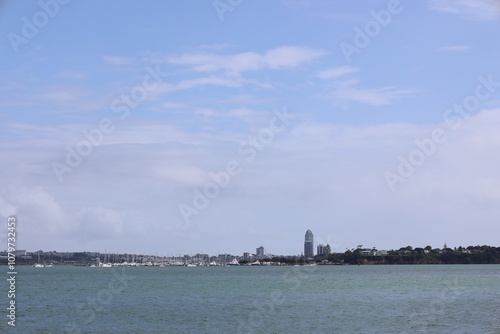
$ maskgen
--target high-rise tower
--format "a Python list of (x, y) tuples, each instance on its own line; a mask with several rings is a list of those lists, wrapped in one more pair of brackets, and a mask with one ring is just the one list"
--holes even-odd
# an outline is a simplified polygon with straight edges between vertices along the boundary
[(264, 247), (262, 246), (256, 249), (256, 255), (257, 259), (261, 259), (264, 258)]
[(309, 230), (307, 230), (305, 235), (304, 250), (304, 256), (307, 258), (313, 258), (314, 254), (314, 250), (313, 233)]

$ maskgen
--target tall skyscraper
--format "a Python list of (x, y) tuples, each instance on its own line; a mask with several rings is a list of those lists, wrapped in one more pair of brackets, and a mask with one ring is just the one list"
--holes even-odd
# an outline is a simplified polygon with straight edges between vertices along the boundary
[(262, 246), (256, 249), (256, 256), (259, 260), (260, 259), (264, 258), (264, 247)]
[(307, 258), (313, 258), (314, 254), (314, 250), (313, 233), (309, 230), (307, 230), (305, 235), (304, 250), (304, 256)]

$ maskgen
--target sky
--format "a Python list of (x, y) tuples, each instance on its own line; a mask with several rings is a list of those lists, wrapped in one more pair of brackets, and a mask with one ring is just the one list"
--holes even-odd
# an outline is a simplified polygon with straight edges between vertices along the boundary
[(35, 1), (5, 1), (0, 4), (0, 217), (5, 222), (0, 241), (6, 246), (7, 218), (17, 216), (16, 248), (29, 250), (88, 251), (169, 255), (204, 253), (252, 253), (262, 245), (268, 254), (301, 255), (306, 229), (313, 231), (315, 244), (330, 244), (336, 253), (359, 246), (393, 250), (401, 247), (499, 245), (500, 225), (500, 43), (500, 2), (492, 0), (362, 1), (296, 0), (110, 1), (41, 0)]

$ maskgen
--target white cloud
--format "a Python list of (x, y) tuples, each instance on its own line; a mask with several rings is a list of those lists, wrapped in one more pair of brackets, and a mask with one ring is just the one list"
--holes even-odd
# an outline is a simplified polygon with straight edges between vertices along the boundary
[(340, 67), (335, 67), (330, 69), (324, 70), (318, 73), (317, 76), (318, 77), (322, 79), (336, 79), (342, 76), (352, 73), (358, 72), (359, 70), (358, 68), (350, 66), (342, 66)]
[(209, 117), (220, 116), (221, 114), (215, 110), (211, 108), (197, 108), (194, 110), (194, 114), (202, 115), (206, 117)]
[(500, 6), (497, 0), (430, 0), (429, 5), (431, 9), (456, 15), (462, 18), (478, 21), (484, 21), (496, 19), (500, 13)]
[[(29, 228), (22, 228), (24, 235), (29, 239), (41, 234), (49, 236), (62, 236), (68, 231), (70, 227), (61, 207), (57, 200), (46, 190), (41, 186), (31, 187), (20, 181), (12, 182), (8, 182), (7, 190), (0, 194), (0, 203), (3, 203), (3, 209), (13, 210), (9, 214), (16, 214), (19, 220), (31, 227)], [(8, 180), (3, 180), (6, 184)]]
[(58, 90), (60, 91), (54, 91), (44, 94), (43, 98), (59, 103), (65, 102), (72, 101), (77, 99), (77, 96), (68, 91)]
[(165, 102), (161, 104), (160, 107), (166, 109), (182, 109), (187, 107), (187, 105), (183, 103), (171, 102)]
[(252, 52), (247, 52), (230, 55), (222, 55), (207, 53), (201, 53), (183, 54), (179, 56), (166, 58), (168, 63), (191, 66), (192, 71), (205, 72), (216, 72), (220, 71), (232, 75), (240, 75), (242, 72), (263, 69), (276, 69), (293, 68), (316, 59), (324, 55), (323, 51), (307, 47), (293, 46), (284, 46), (269, 50), (263, 54)]
[(193, 187), (203, 185), (203, 183), (208, 181), (208, 171), (194, 165), (191, 165), (179, 159), (180, 158), (174, 159), (176, 158), (158, 162), (152, 167), (152, 173), (160, 178), (168, 181)]
[(163, 94), (181, 90), (191, 89), (200, 86), (209, 85), (225, 87), (239, 87), (246, 83), (252, 83), (252, 81), (244, 79), (240, 77), (234, 77), (223, 75), (217, 76), (213, 75), (213, 76), (182, 80), (176, 83), (167, 83), (167, 82), (158, 84), (156, 87), (149, 91), (150, 98), (157, 98)]
[(391, 104), (398, 100), (412, 95), (418, 92), (420, 90), (410, 89), (403, 89), (393, 86), (374, 88), (358, 88), (359, 80), (356, 78), (345, 80), (338, 80), (334, 82), (335, 87), (331, 92), (327, 93), (327, 97), (332, 98), (337, 106), (350, 101), (375, 106), (382, 106)]
[(244, 80), (239, 79), (223, 77), (217, 77), (206, 77), (194, 79), (185, 80), (181, 81), (173, 86), (174, 91), (175, 90), (189, 89), (201, 85), (212, 85), (230, 87), (236, 87), (241, 86)]
[[(333, 79), (333, 88), (326, 95), (326, 97), (334, 100), (334, 104), (345, 106), (349, 101), (375, 106), (382, 106), (391, 104), (398, 100), (412, 95), (419, 91), (414, 89), (402, 89), (395, 86), (391, 86), (372, 88), (359, 88), (360, 79), (354, 77), (343, 79), (338, 79), (349, 74), (359, 72), (358, 68), (350, 66), (342, 66), (321, 71), (315, 76), (322, 79)], [(324, 97), (324, 94), (319, 94), (318, 96)]]
[(436, 50), (438, 52), (464, 52), (470, 50), (471, 47), (467, 45), (458, 45), (456, 46), (445, 46), (441, 47)]
[(263, 58), (265, 63), (269, 68), (274, 69), (279, 69), (289, 67), (291, 68), (296, 67), (304, 63), (312, 61), (326, 54), (323, 51), (307, 47), (285, 46), (267, 51)]
[(240, 108), (231, 109), (228, 114), (228, 116), (233, 117), (231, 118), (239, 119), (246, 122), (251, 123), (257, 122), (262, 120), (266, 117), (268, 117), (268, 116), (267, 112), (260, 110), (251, 109), (246, 107), (238, 107)]
[(396, 87), (386, 87), (370, 89), (357, 88), (353, 87), (341, 87), (332, 92), (331, 95), (335, 100), (342, 101), (351, 101), (376, 106), (382, 106), (391, 104), (398, 100), (412, 95), (417, 92), (417, 90), (405, 89), (399, 89)]

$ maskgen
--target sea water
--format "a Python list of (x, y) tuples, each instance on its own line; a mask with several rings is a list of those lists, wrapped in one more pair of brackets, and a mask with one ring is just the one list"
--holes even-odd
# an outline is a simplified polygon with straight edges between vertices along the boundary
[[(16, 327), (7, 325), (8, 286), (4, 278), (1, 284), (2, 319), (0, 325), (0, 333), (243, 333), (463, 333), (500, 334), (500, 265), (449, 265), (399, 266), (315, 266), (153, 267), (101, 268), (62, 266), (47, 268), (18, 267), (16, 287)], [(2, 265), (6, 277), (7, 267)]]

